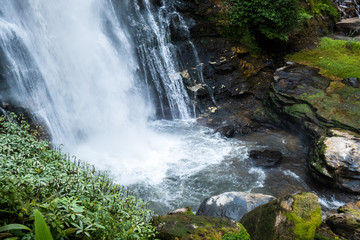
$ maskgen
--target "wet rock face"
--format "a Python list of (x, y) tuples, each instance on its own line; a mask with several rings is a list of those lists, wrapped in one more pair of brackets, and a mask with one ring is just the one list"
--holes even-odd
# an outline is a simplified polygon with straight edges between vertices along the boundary
[(318, 145), (318, 158), (312, 159), (310, 165), (310, 169), (314, 176), (326, 183), (334, 185), (339, 188), (351, 192), (360, 193), (360, 138), (348, 132), (336, 130), (332, 130), (333, 136), (323, 138)]
[(269, 195), (246, 193), (248, 192), (228, 192), (215, 196), (213, 196), (203, 201), (198, 210), (196, 215), (207, 216), (220, 217), (224, 217), (238, 221), (243, 217), (243, 215), (250, 211), (256, 207), (269, 202), (275, 199), (275, 197)]
[(270, 150), (260, 151), (252, 150), (250, 153), (250, 158), (255, 162), (255, 166), (264, 167), (273, 167), (280, 163), (280, 162), (282, 159), (282, 153), (279, 151), (274, 151)]
[(323, 76), (318, 73), (318, 69), (312, 68), (297, 64), (290, 64), (277, 70), (274, 75), (274, 87), (270, 93), (270, 100), (268, 105), (275, 112), (288, 122), (293, 122), (292, 128), (300, 132), (305, 130), (314, 140), (323, 135), (326, 130), (330, 128), (337, 128), (348, 129), (355, 132), (360, 132), (360, 112), (358, 107), (360, 104), (360, 90), (351, 86), (347, 86), (339, 80), (332, 80)]
[(327, 225), (330, 227), (333, 232), (347, 239), (352, 239), (356, 240), (360, 239), (360, 202), (356, 203), (354, 203), (348, 204), (338, 209), (338, 214), (334, 214), (328, 217), (326, 220)]
[(280, 198), (258, 207), (245, 215), (240, 221), (247, 230), (250, 235), (252, 240), (263, 240), (265, 235), (268, 240), (277, 239), (297, 239), (310, 240), (314, 239), (316, 229), (318, 228), (321, 223), (321, 210), (318, 201), (318, 197), (311, 193), (302, 193), (304, 194), (293, 195)]

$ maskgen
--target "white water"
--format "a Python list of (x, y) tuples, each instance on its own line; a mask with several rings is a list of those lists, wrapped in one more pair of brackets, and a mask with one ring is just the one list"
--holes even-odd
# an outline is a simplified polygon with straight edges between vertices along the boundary
[[(239, 142), (224, 139), (207, 128), (199, 127), (193, 120), (159, 121), (147, 122), (153, 113), (151, 101), (145, 97), (148, 93), (141, 88), (141, 80), (137, 76), (138, 66), (131, 38), (121, 15), (109, 0), (64, 0), (60, 1), (40, 0), (1, 0), (0, 11), (0, 63), (5, 66), (4, 76), (11, 87), (9, 92), (0, 96), (2, 101), (12, 101), (29, 109), (48, 126), (54, 144), (64, 144), (64, 149), (103, 170), (110, 170), (116, 181), (128, 186), (151, 203), (153, 208), (160, 212), (184, 205), (198, 206), (205, 197), (225, 191), (248, 190), (261, 185), (263, 180), (258, 171), (248, 172), (247, 168), (240, 169), (233, 166), (234, 161), (242, 163), (246, 156), (246, 148)], [(161, 43), (149, 57), (156, 57), (164, 66), (162, 74), (175, 75), (176, 83), (167, 82), (170, 92), (166, 91), (162, 94), (170, 94), (169, 100), (173, 117), (189, 118), (192, 114), (192, 107), (176, 68), (171, 47)], [(180, 88), (179, 101), (171, 97), (174, 89)], [(151, 20), (151, 15), (149, 11), (144, 17)], [(159, 34), (165, 30), (158, 28)], [(155, 53), (160, 49), (163, 54)], [(156, 29), (156, 23), (151, 24)]]

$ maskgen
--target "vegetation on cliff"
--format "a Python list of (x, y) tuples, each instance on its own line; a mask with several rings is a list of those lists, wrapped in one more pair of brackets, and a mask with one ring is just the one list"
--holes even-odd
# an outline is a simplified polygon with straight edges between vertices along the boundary
[(0, 233), (0, 237), (5, 235), (9, 237), (14, 236), (24, 239), (33, 239), (35, 230), (34, 221), (34, 210), (38, 209), (42, 213), (54, 239), (146, 239), (155, 237), (155, 230), (148, 222), (151, 212), (146, 209), (146, 204), (112, 181), (106, 173), (96, 171), (92, 167), (78, 161), (70, 161), (68, 156), (59, 150), (53, 150), (48, 141), (39, 141), (29, 133), (29, 125), (21, 120), (21, 126), (16, 124), (15, 117), (1, 116), (0, 121), (0, 226), (16, 223), (25, 225), (32, 230), (14, 230)]
[(231, 24), (237, 26), (241, 29), (244, 29), (254, 35), (263, 35), (268, 38), (271, 39), (277, 38), (282, 40), (286, 40), (289, 34), (295, 27), (298, 21), (299, 11), (299, 7), (298, 0), (278, 0), (274, 1), (266, 0), (246, 0), (242, 1), (238, 0), (231, 0), (231, 6), (229, 14)]

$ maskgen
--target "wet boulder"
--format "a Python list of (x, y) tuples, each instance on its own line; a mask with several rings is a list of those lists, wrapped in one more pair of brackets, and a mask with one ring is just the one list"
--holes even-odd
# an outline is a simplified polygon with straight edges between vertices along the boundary
[(238, 221), (242, 218), (242, 216), (253, 209), (258, 206), (266, 203), (275, 199), (275, 197), (269, 195), (249, 193), (247, 192), (227, 192), (219, 195), (213, 196), (209, 198), (204, 200), (201, 204), (197, 212), (197, 215), (208, 216), (220, 217), (224, 217)]
[[(181, 240), (182, 239), (215, 239), (213, 240), (220, 239), (219, 240), (226, 236), (234, 238), (231, 239), (237, 239), (250, 240), (249, 236), (244, 227), (239, 223), (235, 221), (226, 218), (222, 218), (205, 216), (200, 216), (194, 215), (189, 211), (184, 212), (175, 210), (176, 214), (158, 216), (153, 219), (153, 225), (157, 227), (158, 233), (157, 239), (162, 239), (166, 240), (175, 239)], [(243, 238), (235, 238), (240, 236)]]
[(360, 239), (360, 202), (356, 202), (358, 203), (351, 203), (339, 208), (337, 214), (330, 215), (327, 219), (326, 221), (327, 225), (331, 228), (332, 231), (347, 239), (351, 239), (355, 240)]
[(221, 134), (223, 136), (228, 138), (232, 138), (234, 136), (236, 128), (232, 125), (225, 125), (227, 126), (222, 126), (216, 129), (215, 132), (217, 132)]
[(268, 150), (262, 151), (261, 151), (254, 150), (250, 151), (250, 158), (254, 161), (256, 166), (263, 167), (273, 167), (280, 163), (280, 162), (282, 159), (282, 153), (279, 151)]
[(316, 230), (320, 225), (322, 221), (321, 218), (321, 209), (318, 203), (318, 197), (312, 193), (303, 193), (300, 194), (282, 197), (260, 206), (248, 213), (244, 215), (240, 221), (247, 230), (252, 240), (263, 240), (265, 236), (267, 240), (278, 239), (295, 239), (310, 240), (314, 239)]
[(350, 192), (360, 193), (360, 139), (358, 135), (354, 133), (342, 130), (331, 130), (332, 136), (326, 136), (321, 138), (313, 150), (313, 153), (309, 163), (310, 170), (313, 176), (322, 182)]

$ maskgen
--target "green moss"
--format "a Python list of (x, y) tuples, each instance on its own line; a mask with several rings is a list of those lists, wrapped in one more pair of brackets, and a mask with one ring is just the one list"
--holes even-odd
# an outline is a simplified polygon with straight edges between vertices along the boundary
[(157, 226), (159, 231), (159, 239), (164, 239), (222, 239), (222, 234), (235, 234), (235, 235), (244, 230), (243, 225), (237, 225), (232, 222), (228, 219), (224, 218), (220, 218), (200, 216), (184, 214), (177, 214), (173, 215), (169, 215), (161, 216), (154, 218), (153, 225)]
[(314, 118), (314, 114), (312, 110), (309, 106), (308, 104), (295, 104), (291, 106), (284, 107), (284, 111), (290, 115), (298, 119), (302, 119), (305, 117), (312, 119)]
[(312, 94), (306, 93), (300, 94), (300, 99), (304, 100), (310, 103), (317, 110), (316, 112), (319, 116), (332, 122), (335, 127), (346, 127), (342, 125), (346, 125), (355, 129), (360, 129), (360, 89), (345, 86), (345, 87), (339, 89), (335, 89), (332, 93), (327, 93), (324, 91), (318, 89)]
[(305, 240), (308, 239), (314, 239), (316, 230), (320, 225), (322, 221), (321, 218), (321, 209), (318, 203), (318, 199), (316, 195), (309, 193), (305, 193), (301, 194), (292, 196), (294, 197), (293, 210), (285, 214), (287, 218), (295, 223), (294, 233), (295, 233), (297, 239)]
[(288, 55), (287, 58), (288, 60), (308, 65), (308, 66), (319, 67), (321, 71), (319, 72), (326, 76), (337, 78), (342, 78), (355, 77), (360, 78), (360, 42), (353, 41), (335, 40), (328, 38), (321, 38), (318, 48), (314, 49), (309, 49), (301, 51), (292, 55)]
[(239, 229), (240, 229), (238, 233), (227, 233), (222, 236), (222, 240), (250, 240), (250, 236), (246, 230), (243, 226), (243, 225), (239, 223), (238, 225)]

